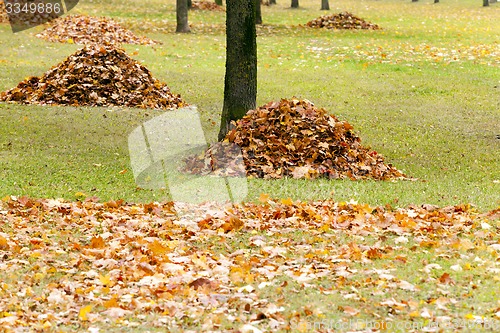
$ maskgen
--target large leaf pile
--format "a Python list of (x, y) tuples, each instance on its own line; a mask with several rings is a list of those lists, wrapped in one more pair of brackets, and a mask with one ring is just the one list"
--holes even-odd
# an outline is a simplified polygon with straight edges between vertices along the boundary
[[(250, 110), (242, 119), (237, 121), (234, 128), (228, 133), (224, 141), (236, 144), (241, 147), (247, 175), (260, 178), (279, 178), (287, 176), (295, 178), (349, 178), (354, 180), (369, 178), (380, 180), (386, 180), (407, 177), (393, 166), (385, 164), (383, 156), (360, 144), (360, 139), (353, 131), (352, 125), (345, 121), (340, 121), (334, 116), (328, 114), (326, 110), (317, 108), (309, 101), (292, 98), (291, 100), (283, 99), (279, 102), (271, 102), (254, 110)], [(186, 159), (186, 169), (194, 173), (205, 174), (212, 170), (225, 169), (236, 156), (229, 150), (230, 146), (218, 143), (200, 156), (192, 156)]]
[(152, 45), (159, 43), (146, 37), (139, 37), (129, 30), (124, 28), (112, 19), (104, 17), (94, 17), (83, 15), (69, 15), (53, 21), (53, 24), (40, 33), (35, 36), (53, 42), (85, 44), (92, 43), (121, 44), (119, 43), (129, 44)]
[(193, 1), (192, 4), (191, 9), (203, 10), (214, 11), (225, 11), (224, 7), (223, 7), (219, 5), (214, 2), (204, 1)]
[(307, 26), (315, 28), (342, 29), (352, 30), (361, 29), (365, 29), (376, 30), (381, 28), (378, 25), (370, 23), (361, 18), (357, 17), (349, 12), (342, 12), (342, 13), (327, 15), (322, 16), (311, 21), (306, 24)]
[(5, 92), (0, 93), (0, 101), (12, 101), (27, 104), (44, 104), (82, 106), (120, 106), (161, 109), (182, 107), (185, 103), (180, 96), (172, 94), (167, 85), (154, 78), (147, 68), (131, 58), (122, 50), (112, 46), (88, 45), (78, 51), (48, 71), (40, 77), (30, 77), (18, 84), (18, 86)]

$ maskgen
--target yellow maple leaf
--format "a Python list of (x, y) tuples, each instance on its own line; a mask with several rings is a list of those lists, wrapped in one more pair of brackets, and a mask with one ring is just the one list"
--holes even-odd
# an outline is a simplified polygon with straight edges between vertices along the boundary
[(293, 205), (293, 201), (290, 197), (286, 199), (281, 199), (281, 203), (285, 205)]
[(88, 319), (87, 315), (89, 314), (92, 309), (92, 305), (88, 305), (81, 308), (80, 309), (78, 317), (81, 321), (87, 321)]
[(109, 286), (111, 283), (111, 279), (109, 274), (105, 275), (99, 275), (99, 279), (101, 283), (105, 286)]

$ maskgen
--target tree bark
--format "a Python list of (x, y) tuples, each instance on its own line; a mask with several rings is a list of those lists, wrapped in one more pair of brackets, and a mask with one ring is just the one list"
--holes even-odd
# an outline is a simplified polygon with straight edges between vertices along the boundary
[(176, 31), (178, 33), (186, 33), (190, 32), (190, 29), (188, 21), (188, 4), (187, 0), (176, 0), (176, 18), (177, 22)]
[(226, 0), (226, 69), (224, 87), (224, 100), (221, 118), (221, 125), (218, 137), (219, 141), (222, 141), (229, 130), (231, 121), (241, 119), (248, 111), (256, 107), (257, 84), (257, 52), (255, 18), (255, 0)]
[(329, 0), (322, 0), (321, 3), (321, 10), (330, 10), (329, 4)]
[(188, 10), (192, 9), (192, 0), (187, 0), (187, 4)]
[(261, 24), (263, 23), (262, 20), (261, 3), (261, 0), (255, 0), (256, 4), (256, 14), (255, 23), (257, 24)]
[(291, 8), (299, 8), (299, 0), (291, 0)]

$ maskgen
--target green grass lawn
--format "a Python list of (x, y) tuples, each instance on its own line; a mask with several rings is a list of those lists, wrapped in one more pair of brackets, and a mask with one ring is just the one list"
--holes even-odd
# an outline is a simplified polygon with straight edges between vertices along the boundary
[[(278, 6), (262, 7), (264, 24), (258, 28), (258, 105), (293, 96), (305, 98), (353, 125), (363, 142), (417, 181), (281, 180), (248, 179), (249, 202), (258, 202), (257, 206), (180, 206), (175, 215), (168, 204), (140, 204), (167, 199), (167, 192), (139, 189), (135, 186), (126, 139), (133, 129), (164, 111), (122, 108), (56, 107), (0, 103), (0, 251), (0, 328), (10, 332), (21, 327), (39, 332), (177, 332), (192, 331), (265, 332), (353, 331), (420, 332), (438, 323), (443, 332), (496, 332), (500, 326), (499, 276), (500, 268), (500, 223), (498, 209), (500, 205), (500, 4), (484, 8), (480, 0), (443, 0), (437, 5), (432, 1), (388, 0), (330, 1), (331, 13), (348, 11), (384, 28), (376, 31), (342, 31), (314, 30), (303, 27), (309, 20), (328, 13), (320, 10), (320, 1), (300, 0), (300, 9), (290, 10), (288, 1), (278, 0)], [(175, 34), (175, 2), (171, 0), (90, 0), (81, 2), (72, 12), (112, 17), (135, 32), (163, 42), (156, 47), (125, 45), (125, 50), (189, 103), (197, 105), (207, 140), (215, 143), (223, 100), (225, 55), (224, 12), (190, 11), (191, 34)], [(30, 75), (40, 75), (78, 49), (78, 45), (49, 43), (33, 37), (42, 26), (12, 35), (8, 25), (0, 23), (0, 92), (11, 88)], [(333, 199), (310, 207), (304, 202)], [(456, 207), (437, 210), (425, 204)], [(100, 203), (82, 200), (88, 197), (100, 197)], [(243, 221), (241, 231), (232, 225)], [(155, 279), (167, 279), (155, 286)], [(67, 202), (50, 200), (63, 197)]]
[[(387, 160), (419, 181), (387, 183), (377, 182), (279, 180), (275, 181), (249, 180), (249, 200), (254, 200), (262, 191), (278, 197), (301, 199), (333, 198), (337, 200), (353, 199), (374, 204), (390, 203), (403, 206), (413, 203), (431, 203), (441, 205), (471, 203), (482, 209), (496, 208), (500, 203), (499, 141), (496, 136), (500, 133), (499, 80), (500, 47), (497, 32), (500, 28), (498, 5), (483, 9), (476, 1), (446, 1), (440, 4), (393, 1), (334, 1), (330, 13), (349, 11), (381, 26), (381, 31), (331, 31), (304, 28), (306, 22), (327, 12), (318, 10), (319, 5), (311, 1), (303, 1), (299, 10), (291, 10), (285, 2), (272, 7), (263, 6), (264, 26), (258, 28), (258, 105), (271, 101), (294, 96), (306, 98), (353, 125), (365, 144), (386, 156)], [(104, 199), (121, 198), (131, 201), (150, 201), (162, 198), (164, 193), (137, 190), (129, 166), (126, 139), (132, 129), (157, 111), (93, 108), (47, 107), (1, 104), (1, 195), (28, 195), (34, 197), (60, 197), (72, 199), (77, 191)], [(175, 34), (174, 3), (154, 0), (146, 3), (138, 1), (102, 1), (84, 2), (75, 8), (75, 13), (107, 15), (135, 28), (135, 32), (162, 41), (164, 45), (153, 47), (126, 45), (125, 49), (149, 68), (157, 78), (167, 83), (173, 92), (180, 93), (187, 102), (198, 106), (208, 142), (215, 142), (222, 105), (225, 49), (224, 13), (192, 11), (189, 16), (193, 33), (185, 35)], [(79, 46), (44, 42), (33, 36), (41, 27), (12, 35), (7, 25), (2, 25), (0, 56), (0, 89), (7, 90), (28, 76), (41, 74), (76, 50)]]

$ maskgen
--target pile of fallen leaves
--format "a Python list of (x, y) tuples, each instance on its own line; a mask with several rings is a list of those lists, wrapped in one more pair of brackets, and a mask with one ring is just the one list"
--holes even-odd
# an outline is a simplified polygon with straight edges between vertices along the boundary
[(368, 22), (363, 19), (356, 16), (348, 12), (341, 13), (322, 16), (311, 21), (306, 24), (309, 27), (317, 28), (340, 29), (354, 30), (359, 29), (365, 29), (376, 30), (381, 29), (378, 25)]
[[(13, 12), (11, 12), (9, 16), (7, 13), (4, 1), (0, 1), (0, 23), (10, 23), (14, 26), (27, 27), (32, 27), (46, 22), (58, 18), (59, 14), (53, 11), (48, 12), (38, 11), (33, 12), (32, 13), (30, 9), (26, 10), (23, 6), (27, 3), (22, 1), (20, 4), (21, 6), (19, 12), (17, 7), (13, 7)], [(39, 0), (30, 0), (28, 5), (32, 4), (37, 5), (41, 4), (45, 5), (47, 1)], [(21, 1), (17, 1), (18, 4)]]
[(204, 1), (193, 1), (192, 4), (191, 9), (199, 10), (216, 11), (225, 11), (225, 9), (224, 7), (219, 5), (214, 2)]
[(3, 1), (0, 1), (0, 23), (2, 23), (9, 22), (9, 18), (7, 13), (6, 10), (5, 5)]
[[(219, 207), (208, 204), (195, 206), (169, 202), (141, 204), (128, 204), (121, 201), (100, 202), (90, 198), (82, 202), (69, 202), (60, 200), (7, 197), (0, 201), (0, 325), (5, 331), (45, 331), (55, 327), (62, 330), (77, 326), (92, 332), (127, 331), (137, 327), (167, 331), (183, 331), (193, 328), (203, 331), (220, 331), (229, 326), (243, 332), (282, 331), (322, 318), (319, 304), (294, 305), (290, 298), (300, 298), (306, 293), (315, 297), (335, 297), (336, 305), (328, 311), (346, 320), (361, 312), (371, 319), (384, 321), (424, 319), (433, 322), (448, 314), (449, 319), (460, 319), (459, 308), (453, 306), (453, 297), (470, 297), (483, 291), (480, 287), (469, 296), (463, 294), (499, 274), (499, 210), (484, 214), (477, 213), (467, 205), (443, 208), (427, 205), (396, 209), (330, 201), (306, 203), (288, 199), (274, 200), (261, 194), (261, 203)], [(493, 301), (478, 310), (478, 317), (490, 321), (500, 317), (500, 308), (495, 308)], [(423, 268), (416, 270), (412, 281), (401, 271), (410, 265)], [(426, 252), (436, 262), (425, 262), (417, 251)], [(469, 278), (464, 279), (460, 271), (472, 270)], [(368, 236), (377, 239), (376, 243), (363, 242)], [(452, 267), (440, 267), (444, 259)], [(366, 295), (378, 295), (367, 302)], [(457, 283), (457, 290), (449, 288)], [(421, 284), (426, 289), (419, 293)]]
[[(316, 108), (310, 101), (292, 98), (291, 100), (283, 99), (279, 102), (271, 102), (254, 110), (250, 110), (242, 119), (237, 121), (234, 128), (227, 134), (224, 142), (234, 143), (241, 148), (247, 175), (260, 178), (279, 178), (283, 177), (304, 178), (349, 178), (354, 180), (370, 178), (380, 180), (398, 179), (407, 178), (403, 173), (389, 164), (385, 164), (383, 156), (360, 144), (360, 139), (353, 131), (353, 126), (346, 121), (341, 121), (323, 109)], [(211, 170), (228, 169), (228, 176), (232, 171), (227, 167), (235, 157), (229, 146), (219, 142), (201, 155), (191, 156), (186, 159), (186, 170), (198, 174), (208, 174)]]
[(172, 94), (167, 85), (154, 78), (147, 68), (131, 58), (122, 50), (109, 45), (87, 45), (48, 71), (40, 77), (30, 77), (18, 84), (18, 86), (5, 92), (0, 93), (0, 101), (10, 101), (28, 104), (40, 104), (86, 106), (120, 106), (161, 109), (182, 107), (185, 103), (180, 96)]
[(112, 19), (104, 17), (94, 17), (83, 15), (70, 15), (53, 20), (53, 24), (35, 36), (53, 42), (84, 44), (93, 43), (118, 44), (122, 43), (127, 44), (154, 45), (160, 43), (145, 37), (139, 37), (129, 30), (124, 28)]

